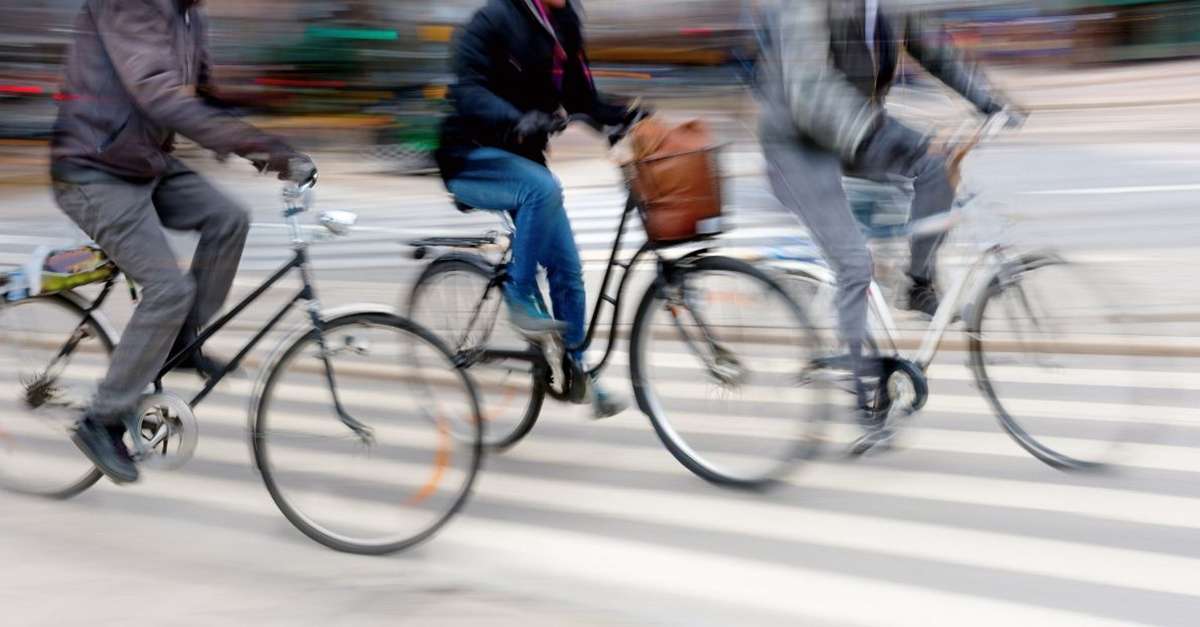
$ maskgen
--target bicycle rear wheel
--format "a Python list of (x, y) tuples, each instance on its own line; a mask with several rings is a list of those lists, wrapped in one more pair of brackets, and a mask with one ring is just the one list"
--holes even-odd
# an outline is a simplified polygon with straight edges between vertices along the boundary
[(0, 305), (0, 487), (16, 492), (53, 498), (69, 498), (83, 491), (100, 479), (101, 474), (70, 441), (70, 430), (95, 391), (95, 381), (104, 376), (110, 361), (114, 343), (101, 324), (66, 296), (59, 295), (24, 300)]
[(1046, 464), (1064, 470), (1099, 469), (1119, 458), (1122, 444), (1144, 435), (1146, 425), (1132, 412), (1128, 415), (1080, 415), (1075, 407), (1081, 394), (1090, 401), (1100, 401), (1112, 408), (1129, 407), (1129, 386), (1107, 386), (1096, 378), (1107, 372), (1130, 372), (1129, 357), (1122, 340), (1118, 308), (1101, 287), (1105, 283), (1086, 268), (1053, 255), (1029, 255), (1019, 259), (993, 279), (975, 307), (969, 328), (971, 361), (975, 379), (1006, 432), (1029, 453)]
[(452, 353), (465, 359), (480, 394), (484, 420), (484, 445), (491, 450), (503, 451), (520, 441), (532, 428), (538, 419), (546, 393), (544, 380), (532, 361), (476, 359), (475, 353), (484, 348), (517, 351), (529, 349), (531, 345), (500, 318), (505, 315), (500, 288), (491, 287), (492, 273), (484, 269), (485, 261), (472, 262), (459, 258), (443, 258), (435, 261), (427, 267), (414, 286), (408, 304), (409, 317), (433, 333), (446, 344)]
[[(465, 504), (481, 462), (482, 448), (477, 400), (472, 383), (454, 364), (452, 356), (432, 334), (401, 318), (385, 314), (359, 313), (328, 320), (322, 334), (312, 330), (289, 345), (271, 367), (255, 404), (253, 446), (256, 464), (275, 503), (292, 524), (315, 541), (340, 551), (363, 554), (384, 554), (401, 550), (428, 539)], [(364, 439), (341, 416), (359, 422), (371, 435)]]
[(830, 411), (828, 385), (810, 369), (823, 352), (823, 343), (799, 304), (770, 276), (742, 261), (720, 257), (705, 257), (675, 268), (672, 275), (651, 285), (640, 304), (632, 331), (631, 374), (638, 404), (649, 417), (663, 444), (684, 466), (707, 481), (732, 487), (759, 488), (773, 484), (818, 450), (823, 424)]

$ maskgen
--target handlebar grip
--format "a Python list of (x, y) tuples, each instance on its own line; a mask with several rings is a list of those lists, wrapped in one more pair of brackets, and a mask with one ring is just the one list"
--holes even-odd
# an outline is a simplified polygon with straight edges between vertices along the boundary
[(318, 169), (312, 161), (307, 159), (292, 159), (289, 164), (289, 178), (304, 188), (310, 188), (315, 186), (318, 175)]

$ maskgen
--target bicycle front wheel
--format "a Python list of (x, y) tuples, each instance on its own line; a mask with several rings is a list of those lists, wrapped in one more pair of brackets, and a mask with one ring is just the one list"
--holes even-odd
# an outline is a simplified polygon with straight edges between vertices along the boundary
[[(1145, 436), (1146, 427), (1134, 413), (1144, 410), (1129, 403), (1130, 386), (1105, 384), (1105, 372), (1127, 377), (1131, 370), (1117, 305), (1106, 296), (1102, 280), (1085, 267), (1052, 255), (1029, 255), (1018, 259), (993, 279), (975, 307), (970, 322), (970, 359), (976, 380), (1006, 432), (1025, 450), (1049, 466), (1065, 470), (1098, 469), (1117, 460), (1123, 443)], [(1088, 401), (1082, 404), (1077, 400), (1082, 394)]]
[(469, 371), (480, 393), (484, 420), (484, 445), (491, 450), (502, 451), (514, 445), (527, 435), (538, 419), (546, 393), (544, 381), (533, 361), (485, 358), (479, 352), (486, 349), (518, 352), (530, 349), (530, 343), (515, 332), (506, 320), (500, 287), (491, 285), (493, 279), (484, 260), (470, 261), (460, 258), (450, 257), (437, 260), (427, 267), (414, 286), (409, 301), (409, 316), (415, 322), (428, 329), (447, 345), (450, 351), (469, 365)]
[(817, 451), (823, 424), (830, 411), (828, 387), (810, 368), (823, 353), (821, 339), (801, 307), (773, 278), (743, 261), (720, 257), (704, 257), (679, 267), (650, 287), (639, 305), (632, 334), (631, 371), (636, 397), (666, 447), (684, 466), (707, 481), (732, 487), (761, 488), (776, 482)]
[(275, 503), (292, 524), (315, 541), (340, 551), (363, 554), (384, 554), (401, 550), (428, 539), (464, 505), (481, 462), (482, 448), (477, 400), (472, 382), (454, 365), (452, 355), (428, 332), (401, 318), (388, 314), (358, 313), (327, 321), (322, 332), (312, 330), (288, 346), (270, 369), (255, 406), (253, 444), (256, 464)]
[(70, 442), (70, 430), (95, 391), (95, 382), (106, 374), (114, 342), (99, 322), (66, 296), (59, 295), (24, 300), (0, 305), (0, 487), (16, 492), (53, 498), (68, 498), (81, 492), (100, 480), (101, 474)]

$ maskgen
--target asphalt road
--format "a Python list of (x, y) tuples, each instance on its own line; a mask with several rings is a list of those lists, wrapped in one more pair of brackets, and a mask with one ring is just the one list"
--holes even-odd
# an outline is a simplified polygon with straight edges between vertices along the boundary
[[(0, 606), (11, 625), (116, 624), (148, 619), (164, 624), (663, 625), (1193, 624), (1200, 603), (1198, 522), (1200, 518), (1200, 358), (1155, 356), (1084, 362), (1069, 383), (1017, 382), (1022, 405), (1054, 418), (1088, 421), (1133, 414), (1157, 429), (1132, 445), (1121, 466), (1102, 476), (1066, 475), (1039, 464), (1001, 434), (963, 366), (964, 354), (949, 351), (933, 367), (934, 400), (909, 428), (897, 451), (850, 463), (833, 450), (771, 494), (743, 494), (720, 490), (694, 479), (663, 450), (643, 416), (634, 411), (601, 423), (589, 422), (582, 411), (550, 404), (533, 436), (510, 452), (490, 459), (466, 511), (430, 543), (392, 558), (361, 558), (332, 553), (295, 532), (273, 506), (241, 444), (248, 380), (225, 383), (198, 415), (205, 430), (196, 460), (178, 473), (150, 473), (144, 484), (122, 489), (103, 483), (69, 503), (49, 503), (0, 494)], [(983, 149), (969, 163), (968, 180), (1001, 223), (982, 232), (1032, 247), (1053, 246), (1097, 269), (1105, 287), (1131, 316), (1128, 331), (1164, 346), (1195, 346), (1200, 301), (1194, 247), (1200, 239), (1200, 147), (1183, 143), (1102, 143), (1011, 143)], [(454, 214), (435, 182), (361, 174), (354, 164), (336, 163), (321, 182), (320, 207), (358, 210), (362, 228), (348, 239), (316, 244), (314, 255), (323, 302), (402, 302), (417, 265), (398, 242), (414, 235), (477, 232), (491, 224), (487, 217)], [(593, 284), (602, 268), (622, 199), (610, 168), (601, 160), (564, 164), (568, 206)], [(737, 226), (725, 243), (738, 251), (791, 244), (803, 231), (769, 199), (754, 153), (733, 151), (731, 201)], [(245, 293), (288, 254), (272, 183), (231, 169), (217, 169), (223, 186), (253, 207), (255, 224), (236, 292)], [(74, 237), (43, 191), (13, 188), (0, 199), (0, 263), (18, 260), (36, 245)], [(226, 351), (269, 307), (263, 306), (217, 348)], [(127, 308), (115, 302), (110, 315), (119, 322)], [(611, 384), (626, 385), (618, 367)]]

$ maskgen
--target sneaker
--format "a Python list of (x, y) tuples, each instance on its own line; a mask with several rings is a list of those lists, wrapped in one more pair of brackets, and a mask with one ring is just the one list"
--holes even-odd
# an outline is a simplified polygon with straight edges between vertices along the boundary
[(110, 429), (86, 414), (77, 424), (74, 433), (71, 437), (72, 441), (89, 460), (111, 480), (118, 484), (131, 483), (138, 479), (139, 473), (122, 440), (124, 428)]
[(593, 410), (593, 419), (605, 419), (620, 414), (628, 408), (629, 404), (625, 398), (608, 390), (599, 384), (598, 380), (589, 378), (589, 393)]
[(566, 329), (565, 323), (554, 319), (538, 305), (535, 298), (516, 296), (506, 289), (504, 293), (504, 299), (512, 325), (523, 335), (535, 337), (557, 334), (561, 335)]
[(940, 305), (940, 301), (932, 281), (925, 279), (914, 279), (909, 289), (906, 309), (924, 314), (930, 317), (934, 317)]

